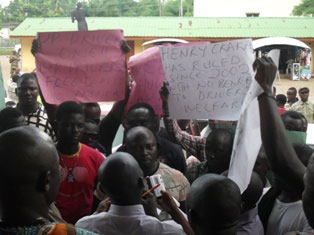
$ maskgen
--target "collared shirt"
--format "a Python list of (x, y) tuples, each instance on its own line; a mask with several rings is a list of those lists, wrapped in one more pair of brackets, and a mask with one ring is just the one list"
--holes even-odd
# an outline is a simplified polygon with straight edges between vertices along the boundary
[(158, 168), (154, 175), (159, 174), (160, 174), (163, 181), (165, 185), (165, 189), (169, 192), (170, 192), (173, 197), (178, 201), (185, 201), (190, 188), (190, 185), (187, 179), (181, 172), (166, 165), (167, 164), (160, 163)]
[(300, 100), (301, 101), (296, 102), (291, 108), (291, 110), (296, 111), (304, 115), (308, 122), (310, 123), (314, 123), (314, 104), (312, 102), (308, 101), (304, 102)]
[(201, 161), (202, 161), (207, 158), (206, 157), (205, 147), (206, 145), (206, 138), (204, 138), (197, 136), (190, 135), (190, 134), (184, 131), (182, 131), (178, 124), (176, 120), (170, 120), (169, 117), (169, 112), (168, 107), (167, 105), (163, 105), (163, 113), (164, 123), (169, 135), (173, 137), (177, 142), (179, 144), (187, 151), (192, 155), (196, 157)]
[(240, 216), (237, 231), (237, 235), (264, 235), (264, 229), (261, 221), (258, 215), (258, 211), (257, 207), (245, 212)]
[(54, 131), (48, 119), (48, 117), (45, 109), (42, 104), (38, 103), (38, 107), (36, 111), (33, 113), (29, 113), (31, 114), (24, 115), (25, 117), (26, 124), (29, 125), (34, 126), (38, 128), (46, 133), (51, 137), (54, 142), (56, 142), (56, 136)]
[(112, 204), (108, 212), (104, 212), (85, 217), (79, 220), (76, 224), (77, 227), (83, 228), (100, 234), (113, 235), (161, 235), (165, 234), (170, 235), (176, 235), (185, 234), (183, 230), (181, 225), (168, 221), (161, 222), (156, 218), (149, 216), (145, 214), (144, 209), (142, 205), (124, 206), (119, 206)]
[(207, 161), (203, 161), (205, 162), (202, 162), (193, 166), (187, 170), (186, 176), (190, 183), (192, 184), (194, 180), (195, 180), (199, 177), (207, 173), (208, 173), (207, 165)]

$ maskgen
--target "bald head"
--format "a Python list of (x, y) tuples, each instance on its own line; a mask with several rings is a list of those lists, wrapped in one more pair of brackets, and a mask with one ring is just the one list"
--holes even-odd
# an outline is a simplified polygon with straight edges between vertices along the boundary
[(149, 176), (153, 174), (157, 169), (159, 164), (158, 157), (158, 151), (156, 139), (152, 131), (146, 127), (140, 126), (135, 127), (128, 130), (126, 135), (125, 140), (126, 151), (132, 155), (136, 160), (140, 166), (143, 171), (145, 176)]
[(122, 152), (118, 152), (109, 156), (106, 161), (102, 164), (99, 170), (99, 178), (101, 185), (102, 189), (109, 195), (113, 203), (119, 205), (130, 205), (140, 203), (141, 198), (141, 194), (143, 190), (144, 186), (143, 181), (143, 173), (140, 167), (137, 162), (130, 154)]
[(211, 174), (207, 174), (200, 177), (196, 180), (193, 183), (188, 194), (187, 200), (188, 214), (190, 223), (197, 234), (206, 234), (210, 235), (212, 234), (227, 235), (236, 234), (237, 223), (240, 215), (241, 207), (241, 197), (239, 188), (233, 181), (221, 175)]
[[(0, 170), (1, 204), (0, 208), (4, 204), (6, 208), (11, 206), (16, 203), (17, 200), (27, 203), (28, 199), (31, 201), (38, 200), (34, 202), (41, 205), (46, 204), (48, 206), (53, 202), (58, 191), (60, 180), (58, 160), (59, 160), (56, 149), (50, 137), (46, 134), (37, 128), (29, 126), (24, 126), (22, 127), (14, 128), (4, 132), (0, 136)], [(36, 208), (36, 205), (31, 205), (35, 208)]]

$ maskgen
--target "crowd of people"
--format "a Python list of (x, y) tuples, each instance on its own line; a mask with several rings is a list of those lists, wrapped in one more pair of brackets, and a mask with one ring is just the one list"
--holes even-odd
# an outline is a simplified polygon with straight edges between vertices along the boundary
[[(232, 130), (235, 123), (209, 120), (205, 135), (195, 134), (189, 120), (173, 120), (169, 118), (168, 101), (169, 91), (166, 81), (160, 91), (163, 110), (163, 116), (156, 115), (153, 108), (148, 103), (137, 103), (125, 111), (130, 87), (126, 86), (126, 98), (115, 103), (109, 113), (102, 119), (99, 103), (77, 103), (73, 101), (66, 101), (57, 106), (46, 103), (37, 80), (36, 73), (25, 73), (17, 79), (17, 91), (18, 103), (16, 107), (7, 107), (0, 112), (0, 234), (8, 235), (19, 234), (27, 235), (64, 234), (145, 235), (149, 234), (228, 235), (272, 235), (313, 234), (314, 222), (314, 187), (311, 181), (314, 177), (314, 151), (304, 143), (292, 142), (287, 131), (306, 133), (308, 122), (313, 122), (314, 111), (313, 104), (308, 100), (309, 88), (299, 89), (299, 101), (296, 88), (290, 88), (285, 95), (274, 95), (272, 86), (276, 73), (276, 67), (270, 58), (262, 57), (255, 60), (256, 74), (255, 78), (264, 91), (258, 98), (260, 112), (262, 145), (257, 158), (248, 187), (242, 194), (237, 184), (227, 177), (231, 158), (234, 134)], [(112, 147), (114, 138), (121, 123), (124, 128), (123, 144), (113, 154)], [(161, 118), (165, 127), (160, 127)], [(37, 102), (40, 95), (42, 103)], [(160, 194), (155, 193), (161, 187)]]

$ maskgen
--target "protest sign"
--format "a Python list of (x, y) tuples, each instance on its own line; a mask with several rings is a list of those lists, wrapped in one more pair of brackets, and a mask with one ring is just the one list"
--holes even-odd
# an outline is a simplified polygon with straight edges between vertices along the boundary
[(205, 45), (175, 47), (161, 47), (161, 55), (163, 66), (169, 86), (170, 95), (169, 102), (170, 117), (176, 119), (203, 119), (226, 120), (237, 120), (240, 114), (240, 110), (245, 96), (252, 82), (253, 70), (252, 66), (254, 58), (253, 53), (252, 42), (249, 38), (245, 40), (237, 40)]
[[(159, 91), (163, 84), (163, 82), (166, 78), (163, 70), (159, 47), (151, 47), (143, 52), (133, 56), (130, 58), (129, 65), (130, 70), (134, 83), (132, 87), (128, 103), (125, 110), (128, 110), (134, 103), (144, 102), (150, 104), (153, 108), (156, 114), (161, 115), (162, 113), (162, 102), (160, 98)], [(209, 44), (209, 42), (193, 42), (189, 43), (167, 44), (167, 46), (178, 47), (184, 46), (193, 45)]]
[[(259, 105), (257, 98), (263, 91), (263, 90), (260, 86), (254, 78), (241, 108), (241, 112), (239, 120), (237, 126), (234, 141), (230, 165), (229, 168), (228, 177), (232, 179), (239, 187), (242, 194), (245, 191), (250, 182), (252, 171), (254, 167), (262, 142), (261, 138)], [(280, 50), (273, 50), (267, 55), (272, 58), (278, 69)]]
[(132, 105), (140, 102), (144, 102), (150, 104), (153, 108), (156, 114), (162, 114), (162, 103), (160, 98), (159, 91), (165, 79), (165, 75), (163, 70), (162, 65), (160, 54), (159, 47), (152, 47), (139, 54), (135, 55), (130, 58), (129, 65), (130, 70), (132, 77), (135, 82), (132, 88), (126, 110), (128, 110)]
[(126, 73), (125, 60), (125, 56), (120, 48), (123, 40), (123, 32), (120, 30), (108, 30), (104, 31), (88, 31), (64, 32), (38, 33), (38, 41), (40, 50), (36, 55), (36, 65), (38, 80), (44, 96), (47, 102), (53, 104), (57, 104), (69, 100), (80, 102), (114, 101), (123, 99), (125, 94), (125, 79)]

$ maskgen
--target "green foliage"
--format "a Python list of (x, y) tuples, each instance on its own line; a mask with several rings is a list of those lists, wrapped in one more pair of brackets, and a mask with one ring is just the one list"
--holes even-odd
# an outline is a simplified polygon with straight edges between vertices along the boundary
[(293, 11), (293, 15), (300, 16), (314, 16), (314, 0), (303, 0), (300, 4), (294, 7)]
[[(163, 2), (163, 12), (165, 16), (179, 16), (180, 0), (137, 0), (139, 1), (131, 0), (89, 0), (88, 3), (83, 2), (83, 8), (87, 8), (89, 16), (105, 17), (114, 16), (160, 16), (160, 2)], [(6, 8), (0, 8), (0, 22), (22, 22), (27, 17), (53, 17), (64, 16), (62, 17), (70, 16), (72, 11), (75, 9), (77, 0), (13, 0)], [(183, 0), (183, 8), (184, 16), (193, 16), (193, 0)]]

